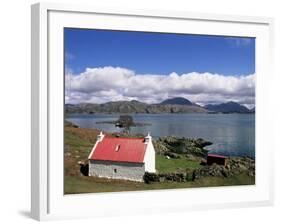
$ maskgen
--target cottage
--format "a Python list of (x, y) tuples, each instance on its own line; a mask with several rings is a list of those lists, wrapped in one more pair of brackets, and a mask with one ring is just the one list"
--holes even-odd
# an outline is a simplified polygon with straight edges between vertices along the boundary
[(207, 159), (207, 163), (208, 165), (212, 165), (213, 163), (217, 163), (215, 164), (226, 166), (228, 158), (225, 156), (213, 154), (208, 154)]
[(155, 152), (154, 147), (152, 143), (152, 138), (149, 134), (144, 138), (131, 138), (115, 137), (105, 136), (102, 132), (97, 136), (97, 140), (88, 158), (89, 160), (89, 176), (93, 176), (117, 179), (123, 179), (137, 181), (143, 181), (143, 176), (145, 172), (155, 173)]

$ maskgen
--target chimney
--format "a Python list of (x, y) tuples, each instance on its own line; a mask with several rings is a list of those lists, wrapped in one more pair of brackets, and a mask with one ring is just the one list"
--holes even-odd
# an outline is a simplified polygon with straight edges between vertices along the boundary
[(144, 139), (144, 143), (148, 144), (148, 143), (152, 141), (152, 136), (151, 138), (150, 133), (148, 133), (146, 137)]
[(97, 134), (97, 141), (100, 142), (102, 141), (105, 135), (102, 133), (102, 130), (98, 136)]

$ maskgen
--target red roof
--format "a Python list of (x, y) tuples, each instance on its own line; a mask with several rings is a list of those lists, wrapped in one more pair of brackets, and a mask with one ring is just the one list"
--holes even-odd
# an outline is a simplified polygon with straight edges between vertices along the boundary
[(214, 154), (208, 154), (208, 157), (212, 157), (221, 158), (226, 158), (228, 157), (220, 155)]
[(89, 159), (94, 160), (106, 160), (110, 161), (129, 162), (141, 163), (144, 161), (144, 157), (146, 150), (146, 144), (144, 144), (144, 138), (127, 138), (113, 137), (109, 137), (105, 136), (102, 140), (102, 141), (97, 143), (96, 147), (93, 153), (91, 154)]

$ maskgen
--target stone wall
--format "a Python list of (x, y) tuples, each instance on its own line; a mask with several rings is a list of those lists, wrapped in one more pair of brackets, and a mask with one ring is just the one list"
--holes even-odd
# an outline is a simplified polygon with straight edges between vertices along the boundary
[(184, 182), (192, 180), (192, 172), (190, 173), (186, 172), (182, 173), (160, 173), (162, 174), (151, 173), (145, 172), (145, 174), (143, 178), (145, 183), (158, 182)]
[(236, 157), (229, 159), (228, 163), (226, 166), (215, 164), (215, 163), (210, 166), (207, 165), (200, 168), (184, 172), (176, 173), (150, 173), (146, 172), (144, 176), (144, 180), (146, 183), (155, 182), (169, 182), (171, 181), (176, 182), (180, 182), (193, 181), (205, 177), (222, 177), (226, 178), (228, 177), (237, 175), (241, 173), (245, 173), (249, 176), (255, 177), (255, 160), (247, 157)]

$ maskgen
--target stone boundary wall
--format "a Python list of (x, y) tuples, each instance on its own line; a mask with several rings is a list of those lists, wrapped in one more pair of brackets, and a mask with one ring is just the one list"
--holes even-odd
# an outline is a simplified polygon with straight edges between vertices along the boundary
[(241, 173), (246, 173), (250, 176), (255, 176), (255, 160), (245, 157), (238, 158), (230, 159), (226, 166), (215, 164), (215, 163), (210, 166), (207, 165), (201, 168), (189, 171), (184, 172), (166, 173), (151, 173), (145, 172), (143, 179), (145, 183), (156, 182), (182, 182), (193, 181), (200, 178), (209, 176), (224, 177), (226, 178), (232, 176), (237, 175)]

